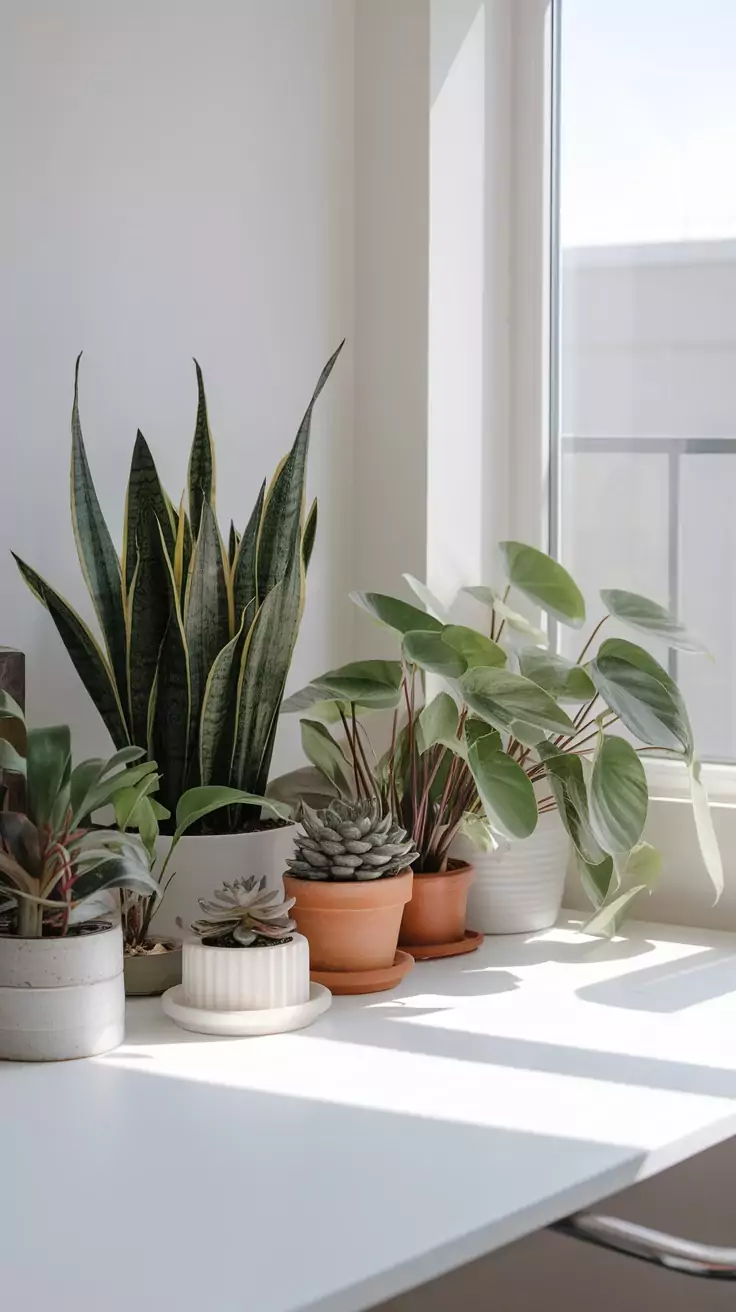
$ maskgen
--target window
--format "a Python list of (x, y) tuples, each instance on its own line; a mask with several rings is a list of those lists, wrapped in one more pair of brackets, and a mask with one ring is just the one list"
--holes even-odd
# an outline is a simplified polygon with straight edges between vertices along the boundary
[[(629, 588), (667, 604), (705, 641), (715, 660), (652, 648), (678, 680), (690, 710), (702, 758), (736, 762), (736, 217), (736, 3), (727, 0), (564, 0), (558, 5), (558, 231), (559, 235), (557, 389), (551, 528), (553, 548), (584, 589), (593, 621), (604, 611), (592, 602), (601, 586)], [(558, 636), (564, 654), (577, 655), (579, 636), (565, 631)]]

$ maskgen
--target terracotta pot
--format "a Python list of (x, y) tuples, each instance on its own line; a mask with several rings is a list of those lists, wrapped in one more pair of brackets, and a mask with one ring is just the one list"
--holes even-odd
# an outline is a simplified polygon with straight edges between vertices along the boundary
[(182, 941), (154, 936), (150, 936), (150, 941), (164, 943), (169, 949), (165, 953), (133, 955), (124, 954), (124, 968), (125, 990), (127, 996), (159, 996), (169, 988), (181, 982), (182, 976)]
[(473, 866), (465, 862), (451, 861), (448, 871), (441, 873), (414, 873), (412, 897), (404, 909), (399, 940), (402, 947), (444, 944), (462, 941), (465, 933), (468, 893), (475, 872)]
[(294, 897), (296, 902), (291, 912), (300, 932), (308, 939), (310, 948), (310, 966), (313, 971), (361, 971), (382, 970), (394, 965), (402, 913), (412, 894), (412, 872), (408, 870), (395, 876), (363, 881), (316, 881), (284, 875), (285, 897)]

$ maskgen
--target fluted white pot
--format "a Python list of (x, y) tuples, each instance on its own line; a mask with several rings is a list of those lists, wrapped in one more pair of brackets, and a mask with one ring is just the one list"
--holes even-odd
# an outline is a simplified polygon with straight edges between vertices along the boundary
[(183, 949), (183, 969), (182, 984), (184, 1001), (187, 1006), (216, 1011), (262, 1011), (307, 1003), (310, 993), (309, 964), (309, 947), (306, 939), (296, 932), (288, 942), (266, 946), (234, 948), (211, 946), (201, 942), (185, 942)]
[(122, 934), (120, 924), (111, 924), (90, 933), (72, 934), (62, 938), (27, 939), (15, 937), (0, 937), (0, 1058), (21, 1061), (47, 1061), (94, 1056), (117, 1047), (124, 1038), (125, 1006)]
[[(167, 867), (165, 879), (174, 871), (174, 876), (163, 901), (154, 915), (151, 928), (154, 935), (169, 938), (182, 937), (177, 925), (177, 917), (181, 918), (185, 930), (202, 915), (198, 903), (200, 897), (210, 898), (223, 881), (266, 875), (267, 888), (280, 889), (287, 859), (293, 854), (296, 825), (282, 825), (248, 833), (199, 836), (185, 835), (177, 846)], [(155, 874), (159, 873), (170, 846), (171, 838), (160, 837), (156, 843), (157, 859)]]
[(511, 934), (535, 932), (552, 926), (557, 920), (561, 907), (570, 845), (570, 841), (556, 811), (540, 816), (535, 832), (525, 840), (498, 839), (499, 847), (491, 853), (479, 852), (464, 838), (455, 841), (452, 854), (472, 861), (477, 871), (468, 896), (468, 927), (489, 934)]

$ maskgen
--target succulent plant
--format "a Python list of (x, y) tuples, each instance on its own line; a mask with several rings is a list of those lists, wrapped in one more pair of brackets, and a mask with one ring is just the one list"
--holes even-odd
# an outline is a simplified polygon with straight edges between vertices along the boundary
[(419, 855), (404, 829), (396, 825), (390, 812), (383, 813), (377, 801), (364, 799), (356, 802), (336, 800), (324, 810), (314, 811), (307, 804), (302, 805), (302, 823), (304, 832), (296, 837), (297, 856), (287, 862), (294, 876), (314, 880), (367, 880), (394, 875), (412, 864)]
[(296, 929), (296, 922), (287, 915), (295, 901), (294, 897), (284, 900), (279, 891), (266, 891), (266, 877), (251, 876), (230, 883), (226, 882), (215, 893), (212, 900), (199, 899), (199, 905), (206, 917), (191, 924), (192, 931), (203, 939), (222, 940), (232, 939), (237, 944), (244, 947), (256, 945), (263, 939), (273, 942), (285, 941)]

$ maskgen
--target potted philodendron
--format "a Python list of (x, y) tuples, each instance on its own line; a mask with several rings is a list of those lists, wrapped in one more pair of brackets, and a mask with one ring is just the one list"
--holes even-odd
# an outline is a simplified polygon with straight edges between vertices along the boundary
[(251, 877), (224, 883), (211, 899), (199, 899), (203, 916), (190, 925), (196, 940), (183, 943), (183, 984), (170, 988), (163, 997), (163, 1010), (182, 1027), (199, 1032), (227, 1035), (267, 1034), (303, 1028), (331, 1005), (330, 991), (317, 984), (309, 984), (309, 945), (289, 915), (294, 899), (284, 900), (280, 890), (267, 890), (265, 877)]
[(301, 805), (303, 831), (296, 836), (296, 856), (288, 861), (290, 873), (284, 876), (284, 887), (293, 904), (296, 923), (309, 942), (312, 979), (341, 994), (377, 992), (393, 987), (414, 964), (411, 955), (396, 950), (402, 915), (412, 893), (412, 864), (419, 856), (405, 830), (397, 825), (378, 795), (347, 801), (337, 798), (321, 811), (313, 811), (306, 802)]
[[(654, 752), (680, 761), (688, 772), (696, 829), (705, 866), (718, 896), (723, 886), (722, 868), (685, 703), (674, 680), (646, 649), (622, 637), (598, 637), (610, 619), (690, 653), (703, 650), (676, 617), (644, 597), (617, 589), (600, 593), (606, 612), (574, 662), (545, 650), (546, 636), (508, 603), (513, 588), (560, 623), (579, 629), (585, 621), (585, 600), (560, 563), (524, 543), (501, 543), (507, 582), (500, 590), (474, 587), (467, 590), (490, 610), (487, 633), (455, 622), (421, 582), (409, 580), (426, 608), (376, 593), (355, 594), (358, 604), (401, 636), (401, 662), (365, 661), (324, 675), (285, 704), (284, 710), (311, 710), (302, 724), (302, 742), (326, 790), (349, 796), (360, 774), (368, 776), (365, 727), (360, 724), (366, 709), (394, 706), (392, 746), (378, 767), (378, 777), (422, 854), (414, 879), (415, 899), (430, 883), (417, 875), (447, 872), (464, 834), (474, 843), (482, 875), (470, 892), (470, 924), (487, 932), (526, 932), (553, 923), (559, 911), (570, 844), (593, 912), (586, 926), (590, 933), (612, 934), (638, 895), (650, 889), (660, 872), (661, 855), (643, 839), (649, 796), (643, 757)], [(447, 688), (424, 705), (418, 672), (443, 679)], [(345, 742), (337, 741), (329, 725), (342, 719)]]
[[(140, 838), (91, 824), (90, 816), (113, 801), (120, 789), (142, 792), (155, 775), (155, 763), (138, 763), (144, 751), (128, 745), (108, 760), (86, 760), (72, 768), (70, 732), (67, 725), (28, 730), (25, 758), (7, 740), (0, 740), (0, 768), (25, 780), (26, 803), (23, 811), (0, 810), (0, 1059), (40, 1061), (90, 1056), (115, 1048), (123, 1039), (125, 1004), (122, 935), (113, 892), (121, 887), (152, 898), (158, 894)], [(7, 693), (0, 693), (0, 713), (22, 721), (23, 713)]]
[[(227, 786), (250, 795), (250, 803), (235, 805), (204, 818), (179, 846), (175, 907), (169, 899), (157, 925), (160, 936), (174, 933), (177, 910), (187, 922), (196, 914), (197, 896), (222, 880), (259, 869), (278, 879), (291, 843), (290, 834), (260, 815), (268, 780), (278, 715), (303, 610), (305, 577), (315, 540), (317, 503), (304, 515), (306, 470), (313, 408), (339, 354), (339, 347), (322, 371), (292, 447), (267, 489), (264, 481), (242, 534), (232, 523), (224, 541), (215, 510), (215, 459), (201, 369), (196, 365), (198, 404), (185, 493), (176, 507), (162, 487), (150, 449), (140, 430), (134, 445), (126, 501), (122, 551), (119, 556), (100, 508), (88, 462), (79, 418), (77, 361), (72, 415), (71, 512), (80, 565), (103, 634), (104, 648), (69, 604), (34, 570), (16, 556), (23, 579), (48, 611), (117, 748), (143, 742), (162, 773), (158, 800), (172, 818), (185, 791), (198, 786)], [(160, 862), (166, 858), (165, 834), (172, 835), (176, 822), (161, 818)]]
[[(158, 785), (158, 775), (152, 775), (150, 790), (122, 789), (113, 798), (118, 827), (124, 831), (137, 830), (145, 847), (158, 891), (141, 894), (140, 890), (128, 889), (121, 892), (121, 907), (124, 942), (124, 969), (126, 993), (130, 996), (157, 996), (182, 981), (182, 943), (177, 935), (157, 933), (157, 920), (168, 890), (176, 876), (178, 863), (175, 854), (187, 832), (221, 809), (251, 803), (251, 796), (232, 788), (212, 785), (193, 788), (184, 793), (177, 803), (174, 834), (169, 838), (160, 839), (159, 822), (169, 820), (169, 812), (151, 795)], [(265, 810), (282, 819), (290, 813), (289, 808), (267, 798), (263, 804)]]

